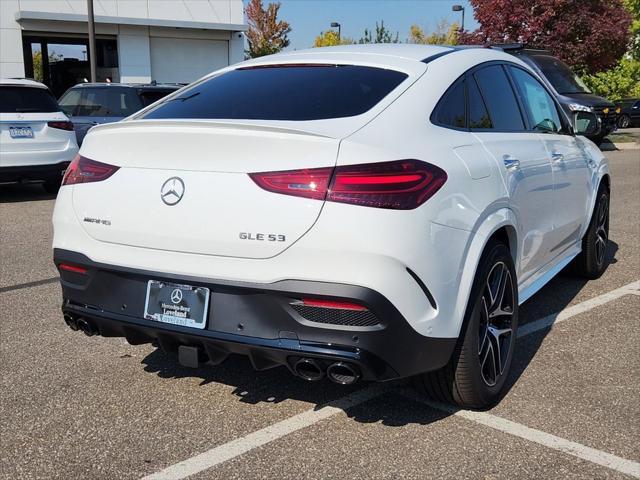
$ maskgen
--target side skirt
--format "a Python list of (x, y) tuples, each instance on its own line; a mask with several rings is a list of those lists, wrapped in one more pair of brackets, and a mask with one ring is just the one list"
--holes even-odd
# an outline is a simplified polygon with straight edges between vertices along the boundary
[(581, 239), (578, 243), (571, 247), (557, 258), (541, 269), (529, 279), (523, 285), (519, 285), (519, 304), (521, 305), (540, 290), (575, 258), (581, 251)]

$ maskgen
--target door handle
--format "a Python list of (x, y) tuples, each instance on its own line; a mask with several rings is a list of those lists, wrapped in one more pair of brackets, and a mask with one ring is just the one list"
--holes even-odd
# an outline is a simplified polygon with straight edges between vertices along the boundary
[(515, 170), (519, 168), (520, 166), (520, 162), (518, 159), (508, 156), (504, 156), (503, 159), (504, 164), (507, 170)]
[(551, 156), (553, 163), (559, 164), (564, 162), (564, 155), (560, 153), (554, 152), (551, 155)]

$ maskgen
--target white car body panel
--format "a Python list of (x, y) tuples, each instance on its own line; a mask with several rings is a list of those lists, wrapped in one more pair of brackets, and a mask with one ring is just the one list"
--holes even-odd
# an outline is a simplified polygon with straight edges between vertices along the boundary
[[(370, 111), (356, 117), (308, 122), (242, 121), (139, 120), (150, 107), (120, 123), (95, 127), (83, 142), (81, 155), (122, 168), (110, 178), (100, 183), (62, 187), (54, 211), (54, 247), (81, 253), (98, 263), (187, 276), (266, 284), (289, 279), (339, 283), (366, 287), (381, 293), (396, 307), (415, 331), (427, 337), (458, 338), (476, 268), (487, 242), (496, 231), (506, 229), (515, 262), (521, 303), (532, 295), (580, 252), (580, 241), (588, 224), (598, 186), (608, 169), (605, 158), (589, 140), (572, 136), (560, 139), (542, 139), (535, 133), (468, 133), (431, 124), (429, 116), (449, 86), (467, 70), (483, 62), (498, 60), (520, 65), (535, 76), (524, 63), (510, 55), (490, 49), (462, 50), (422, 63), (423, 58), (448, 51), (443, 47), (407, 46), (356, 46), (312, 50), (255, 59), (238, 66), (290, 63), (346, 63), (402, 70), (410, 77)], [(414, 210), (388, 210), (285, 196), (261, 190), (246, 174), (252, 172), (349, 165), (416, 158), (446, 170), (449, 179), (434, 196)], [(178, 174), (195, 196), (169, 211), (159, 197), (163, 181)], [(238, 239), (239, 232), (285, 233), (288, 241), (282, 245), (252, 245)], [(407, 267), (417, 274), (437, 301), (435, 309), (417, 283), (407, 273)], [(519, 173), (507, 171), (502, 159), (506, 153), (522, 161)], [(555, 148), (564, 152), (566, 168), (552, 165), (550, 154)], [(109, 220), (110, 226), (83, 222), (85, 216)], [(569, 202), (576, 208), (555, 214), (559, 202)], [(559, 246), (561, 233), (579, 232)]]

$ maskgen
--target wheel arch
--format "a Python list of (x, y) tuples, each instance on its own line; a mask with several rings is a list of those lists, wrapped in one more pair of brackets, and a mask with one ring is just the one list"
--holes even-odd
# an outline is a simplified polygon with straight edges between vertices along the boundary
[(519, 263), (517, 229), (517, 223), (515, 213), (510, 209), (505, 207), (495, 211), (485, 217), (474, 231), (470, 239), (463, 265), (454, 313), (455, 325), (455, 335), (459, 336), (472, 287), (480, 261), (488, 245), (492, 240), (496, 239), (505, 244), (509, 249), (517, 272)]

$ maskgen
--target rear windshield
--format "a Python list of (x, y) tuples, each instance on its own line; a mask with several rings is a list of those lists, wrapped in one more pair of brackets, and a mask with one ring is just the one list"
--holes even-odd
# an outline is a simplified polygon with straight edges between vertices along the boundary
[(407, 78), (406, 74), (397, 71), (371, 67), (347, 65), (280, 65), (276, 66), (242, 68), (221, 74), (185, 90), (179, 96), (162, 103), (143, 116), (149, 119), (185, 118), (206, 119), (244, 119), (301, 121), (348, 117), (361, 114), (369, 110)]
[(175, 91), (176, 90), (157, 90), (144, 90), (140, 92), (140, 97), (142, 101), (143, 106), (147, 106)]
[(42, 88), (19, 86), (0, 86), (0, 113), (7, 113), (50, 112), (57, 112), (61, 111), (54, 96), (46, 89)]
[(120, 118), (129, 116), (142, 108), (142, 102), (133, 88), (121, 88), (115, 87), (86, 87), (72, 88), (65, 93), (60, 100), (60, 104), (65, 113), (71, 116), (100, 117), (111, 117)]

